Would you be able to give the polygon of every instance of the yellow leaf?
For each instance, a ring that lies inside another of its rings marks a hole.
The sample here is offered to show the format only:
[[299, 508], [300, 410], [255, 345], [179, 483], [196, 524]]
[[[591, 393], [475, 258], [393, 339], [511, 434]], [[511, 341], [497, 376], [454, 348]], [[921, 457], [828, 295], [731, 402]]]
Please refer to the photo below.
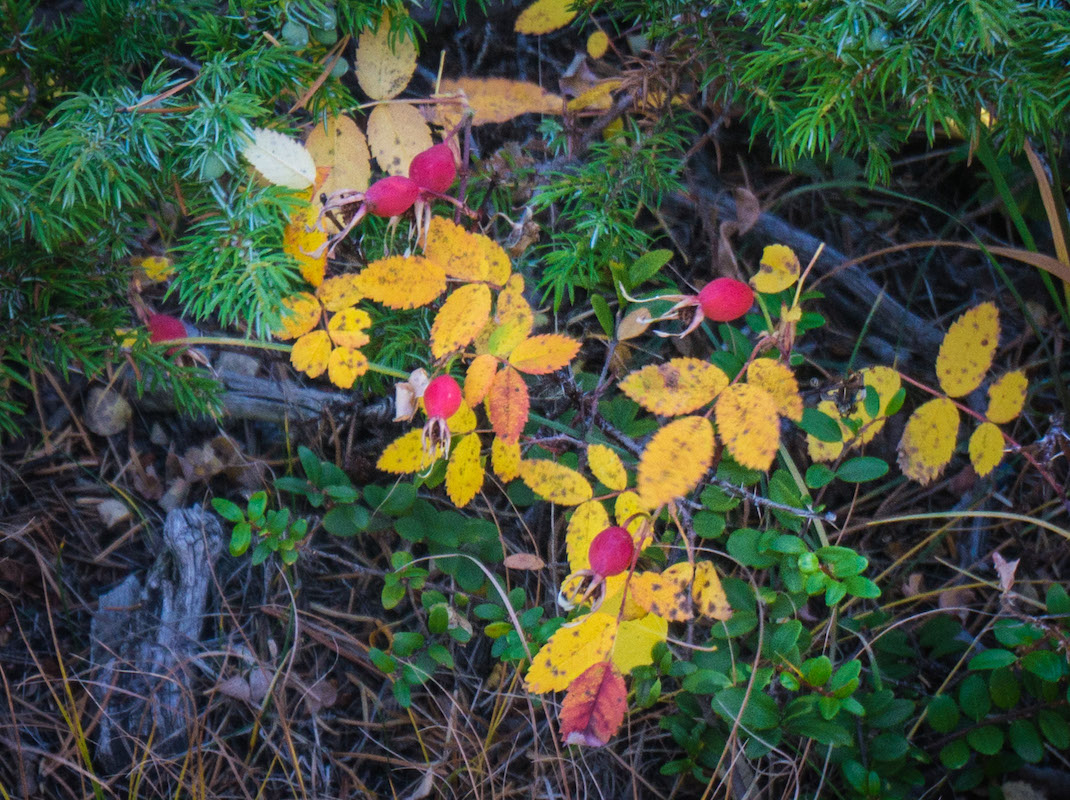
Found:
[[950, 397], [964, 396], [978, 387], [991, 364], [999, 341], [999, 325], [998, 312], [994, 303], [986, 302], [966, 311], [951, 325], [941, 345], [936, 362], [936, 373], [942, 389]]
[[363, 294], [358, 287], [358, 275], [354, 273], [349, 273], [325, 279], [318, 287], [316, 294], [325, 309], [331, 312], [338, 312], [357, 303], [363, 298]]
[[316, 177], [316, 168], [311, 155], [301, 143], [277, 131], [254, 127], [252, 139], [247, 139], [242, 154], [265, 179], [273, 184], [299, 190], [313, 185]]
[[623, 491], [617, 498], [614, 505], [614, 517], [618, 526], [626, 528], [636, 540], [636, 545], [640, 544], [638, 537], [640, 529], [649, 518], [649, 509], [642, 503], [638, 494], [632, 491]]
[[296, 261], [304, 279], [314, 287], [320, 286], [323, 281], [327, 258], [326, 251], [327, 236], [326, 232], [315, 227], [318, 214], [317, 206], [310, 204], [292, 215], [284, 231], [283, 250]]
[[439, 264], [450, 278], [465, 282], [487, 281], [490, 264], [484, 256], [481, 243], [476, 237], [487, 238], [467, 231], [458, 225], [441, 216], [432, 216], [428, 229], [425, 256]]
[[473, 409], [464, 402], [462, 402], [455, 413], [447, 420], [447, 426], [451, 434], [456, 435], [469, 433], [475, 430], [477, 426], [477, 419]]
[[581, 474], [566, 466], [550, 460], [523, 460], [520, 465], [520, 477], [535, 494], [544, 499], [560, 505], [577, 505], [591, 499], [593, 492], [591, 486]]
[[616, 452], [607, 446], [600, 444], [590, 444], [587, 449], [588, 461], [592, 474], [607, 487], [614, 491], [623, 491], [627, 486], [627, 475], [624, 466]]
[[[537, 84], [501, 78], [463, 78], [456, 80], [441, 80], [440, 94], [464, 93], [474, 114], [472, 126], [505, 122], [526, 113], [560, 114], [563, 108], [562, 98], [545, 90]], [[461, 119], [463, 114], [459, 105], [443, 103], [436, 110], [435, 123], [447, 129], [454, 127]]]
[[613, 103], [612, 93], [622, 87], [623, 81], [616, 78], [612, 78], [600, 82], [569, 101], [567, 107], [569, 112], [573, 113], [586, 110], [603, 111], [609, 110]]
[[442, 454], [441, 445], [436, 445], [433, 454], [424, 449], [422, 429], [416, 428], [399, 437], [385, 448], [377, 463], [377, 469], [394, 474], [405, 474], [422, 472], [431, 467]]
[[407, 35], [391, 35], [390, 12], [384, 11], [377, 30], [365, 29], [358, 38], [355, 69], [358, 82], [365, 93], [372, 99], [383, 100], [395, 97], [407, 86], [416, 68], [417, 48]]
[[602, 58], [608, 50], [609, 44], [609, 36], [602, 31], [596, 31], [587, 38], [586, 48], [590, 57], [596, 60]]
[[954, 452], [959, 424], [959, 413], [953, 402], [946, 398], [936, 398], [925, 403], [916, 409], [907, 422], [899, 447], [898, 464], [906, 476], [924, 485], [934, 481], [950, 461]]
[[795, 375], [789, 367], [775, 360], [767, 358], [759, 358], [752, 362], [747, 371], [747, 380], [750, 384], [763, 388], [772, 396], [778, 413], [787, 418], [797, 422], [802, 419], [803, 405]]
[[491, 293], [488, 285], [476, 283], [463, 286], [457, 289], [449, 296], [436, 315], [431, 332], [431, 351], [434, 359], [440, 359], [465, 347], [472, 342], [490, 318], [491, 306]]
[[717, 620], [726, 621], [731, 617], [732, 611], [714, 565], [709, 561], [700, 561], [695, 564], [695, 575], [692, 592], [696, 613]]
[[715, 411], [719, 435], [727, 450], [738, 463], [744, 467], [765, 471], [771, 467], [779, 442], [779, 424], [775, 399], [764, 388], [751, 384], [736, 384], [724, 390], [717, 399]]
[[[327, 167], [330, 171], [326, 180], [319, 189], [320, 193], [329, 195], [340, 190], [366, 191], [370, 184], [371, 172], [370, 157], [367, 142], [363, 133], [352, 119], [343, 115], [337, 115], [314, 126], [306, 141], [306, 146], [318, 167]], [[325, 218], [324, 224], [334, 225]]]
[[536, 35], [545, 34], [559, 29], [570, 23], [577, 16], [578, 11], [573, 9], [574, 0], [536, 0], [532, 4], [525, 8], [515, 21], [514, 30], [517, 34]]
[[627, 676], [635, 667], [648, 665], [653, 663], [652, 651], [655, 645], [666, 640], [668, 632], [668, 620], [653, 614], [648, 614], [640, 618], [622, 622], [612, 652], [612, 661], [619, 671]]
[[352, 387], [357, 378], [365, 374], [368, 370], [369, 364], [365, 355], [359, 350], [346, 346], [340, 346], [331, 351], [328, 364], [328, 376], [331, 382], [340, 388], [347, 389]]
[[359, 348], [370, 342], [370, 336], [364, 331], [372, 325], [372, 320], [365, 310], [353, 308], [346, 308], [332, 316], [328, 324], [328, 331], [336, 346], [350, 348]]
[[282, 299], [281, 328], [273, 332], [276, 337], [284, 340], [295, 339], [302, 336], [312, 330], [320, 321], [322, 310], [320, 302], [312, 295], [306, 292], [302, 292]]
[[991, 422], [983, 422], [974, 432], [971, 436], [968, 447], [970, 459], [975, 471], [979, 477], [986, 477], [1002, 460], [1004, 448], [1004, 438], [998, 426]]
[[418, 308], [430, 303], [440, 296], [446, 287], [446, 275], [438, 265], [422, 257], [414, 256], [392, 256], [372, 262], [356, 277], [356, 287], [364, 296], [393, 309], [409, 309]]
[[498, 367], [498, 361], [494, 356], [487, 354], [477, 356], [469, 365], [464, 385], [464, 395], [466, 403], [474, 408], [485, 398]]
[[1012, 421], [1019, 415], [1024, 405], [1028, 382], [1023, 370], [1016, 370], [1004, 374], [990, 385], [988, 391], [988, 407], [985, 415], [991, 422], [1003, 424]]
[[640, 500], [647, 508], [655, 508], [684, 496], [697, 486], [711, 465], [714, 446], [713, 429], [709, 421], [702, 417], [691, 416], [679, 418], [662, 427], [650, 440], [639, 461], [637, 485]]
[[481, 442], [477, 434], [468, 434], [459, 439], [454, 447], [449, 459], [446, 472], [446, 491], [454, 505], [459, 508], [466, 506], [482, 488], [484, 472], [480, 459]]
[[865, 398], [861, 393], [852, 411], [851, 418], [862, 423], [856, 443], [865, 444], [873, 440], [883, 427], [888, 405], [901, 388], [901, 378], [897, 371], [888, 367], [878, 366], [861, 369], [861, 378], [867, 393], [870, 388], [878, 392], [879, 412], [876, 418], [871, 418], [865, 407]]
[[818, 403], [817, 410], [837, 421], [840, 427], [841, 435], [841, 441], [835, 442], [824, 442], [809, 434], [807, 436], [808, 453], [811, 460], [818, 462], [833, 462], [842, 454], [846, 442], [851, 438], [851, 432], [847, 426], [843, 424], [835, 402], [831, 400], [823, 400]]
[[141, 269], [147, 279], [152, 282], [161, 282], [166, 280], [174, 274], [174, 266], [170, 259], [160, 256], [149, 256], [147, 257], [131, 259], [132, 265]]
[[294, 343], [290, 356], [291, 365], [297, 370], [306, 374], [311, 378], [319, 377], [327, 370], [332, 348], [330, 338], [327, 332], [322, 330], [316, 330], [302, 336]]
[[600, 501], [590, 500], [579, 505], [573, 512], [566, 529], [566, 543], [570, 572], [574, 573], [580, 570], [590, 569], [589, 552], [590, 544], [599, 533], [610, 526], [608, 514]]
[[530, 403], [527, 386], [522, 377], [515, 369], [508, 367], [497, 372], [491, 382], [486, 399], [488, 413], [494, 432], [506, 442], [516, 442], [521, 434], [528, 419]]
[[649, 612], [671, 621], [684, 621], [693, 618], [693, 602], [691, 592], [691, 587], [694, 570], [689, 563], [683, 562], [668, 567], [662, 573], [650, 572], [638, 572], [633, 575], [629, 590], [637, 603]]
[[614, 616], [596, 612], [585, 616], [560, 628], [536, 654], [526, 676], [526, 684], [529, 692], [542, 693], [567, 689], [574, 680], [591, 666], [605, 660], [612, 651], [619, 624]]
[[491, 335], [488, 346], [493, 354], [502, 357], [506, 356], [519, 344], [527, 338], [534, 326], [534, 313], [523, 294], [524, 286], [523, 276], [513, 274], [508, 280], [504, 289], [498, 294], [494, 320], [498, 326]]
[[510, 278], [512, 273], [511, 261], [509, 255], [500, 244], [486, 236], [479, 234], [474, 234], [474, 243], [480, 254], [480, 258], [484, 259], [487, 263], [487, 281], [494, 286], [505, 286]]
[[658, 365], [649, 365], [631, 373], [618, 386], [628, 397], [652, 413], [667, 416], [673, 416], [689, 413], [711, 402], [730, 383], [726, 374], [717, 367], [700, 359], [686, 357], [673, 359]]
[[561, 369], [569, 364], [580, 348], [580, 342], [560, 334], [544, 334], [528, 338], [515, 347], [509, 356], [509, 363], [522, 372], [534, 375], [544, 375]]
[[375, 107], [369, 116], [367, 124], [367, 136], [370, 149], [381, 169], [390, 175], [407, 176], [410, 163], [415, 156], [431, 147], [433, 143], [429, 126], [415, 107], [407, 103], [391, 103]]
[[780, 292], [795, 284], [800, 275], [800, 263], [794, 252], [787, 246], [777, 244], [766, 247], [763, 252], [758, 273], [751, 278], [750, 282], [756, 291], [766, 294], [772, 294]]
[[507, 443], [496, 436], [492, 443], [492, 465], [495, 473], [505, 484], [519, 476], [520, 472], [521, 454], [519, 442]]

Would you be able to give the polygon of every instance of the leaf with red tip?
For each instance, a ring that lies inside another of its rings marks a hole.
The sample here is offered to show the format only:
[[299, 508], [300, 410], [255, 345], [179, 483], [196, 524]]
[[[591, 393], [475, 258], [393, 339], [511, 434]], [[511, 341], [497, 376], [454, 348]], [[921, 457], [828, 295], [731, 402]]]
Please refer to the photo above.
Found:
[[560, 715], [562, 740], [566, 745], [575, 744], [598, 747], [606, 744], [616, 733], [622, 724], [626, 709], [626, 687], [623, 678], [611, 662], [603, 661], [590, 667], [571, 684], [564, 699]]
[[517, 441], [528, 419], [530, 403], [527, 386], [522, 376], [514, 368], [507, 368], [498, 372], [493, 378], [486, 398], [488, 414], [495, 433], [506, 443], [513, 443]]

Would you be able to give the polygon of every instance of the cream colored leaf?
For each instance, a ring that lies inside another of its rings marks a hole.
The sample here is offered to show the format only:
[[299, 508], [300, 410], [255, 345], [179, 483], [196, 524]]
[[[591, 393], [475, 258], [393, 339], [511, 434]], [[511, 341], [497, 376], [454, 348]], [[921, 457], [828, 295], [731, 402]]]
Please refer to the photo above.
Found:
[[597, 535], [610, 526], [609, 517], [601, 501], [589, 500], [577, 506], [569, 520], [566, 531], [566, 543], [570, 572], [574, 573], [581, 570], [590, 569], [589, 552], [591, 542]]
[[754, 360], [747, 369], [747, 382], [765, 389], [772, 397], [776, 405], [776, 410], [780, 415], [797, 422], [802, 419], [803, 404], [795, 375], [789, 367], [775, 360], [767, 358], [760, 358]]
[[734, 384], [720, 393], [715, 406], [716, 420], [720, 437], [728, 451], [739, 464], [750, 469], [767, 470], [771, 467], [779, 444], [779, 425], [776, 402], [767, 390], [752, 384]]
[[253, 136], [243, 147], [242, 154], [267, 181], [273, 184], [293, 189], [305, 189], [314, 183], [316, 176], [316, 167], [312, 157], [301, 143], [276, 131], [262, 128], [253, 128]]
[[520, 477], [535, 494], [545, 500], [561, 505], [577, 505], [591, 499], [593, 492], [589, 483], [581, 474], [562, 464], [547, 459], [523, 460], [520, 465]]
[[989, 421], [1001, 424], [1011, 422], [1020, 414], [1025, 402], [1028, 385], [1028, 381], [1023, 370], [1016, 370], [1004, 374], [990, 385], [988, 391], [988, 407], [985, 415]]
[[970, 459], [975, 471], [979, 477], [984, 477], [993, 471], [1002, 459], [1004, 450], [1004, 438], [998, 426], [991, 422], [983, 422], [974, 432], [971, 436], [968, 447]]
[[689, 413], [711, 402], [729, 383], [728, 376], [716, 366], [700, 359], [685, 357], [675, 358], [661, 364], [649, 365], [631, 373], [618, 386], [627, 396], [652, 413], [668, 416], [673, 416]]
[[376, 106], [369, 116], [367, 124], [367, 135], [369, 146], [380, 168], [390, 175], [407, 176], [411, 161], [416, 156], [433, 145], [430, 129], [420, 113], [413, 105], [406, 103], [391, 103]]
[[614, 491], [623, 491], [627, 486], [627, 474], [624, 466], [616, 452], [607, 446], [600, 444], [592, 444], [587, 447], [588, 462], [591, 472], [604, 485]]
[[391, 34], [390, 12], [384, 11], [377, 30], [365, 29], [358, 38], [355, 69], [358, 82], [365, 93], [372, 99], [383, 100], [393, 98], [406, 88], [416, 68], [417, 50], [412, 40], [406, 35]]
[[612, 651], [619, 624], [614, 616], [596, 612], [585, 616], [560, 628], [536, 654], [526, 676], [526, 684], [529, 692], [542, 693], [567, 689], [574, 680], [591, 666], [606, 659]]
[[372, 262], [358, 275], [355, 282], [357, 290], [366, 297], [393, 309], [413, 309], [429, 304], [446, 290], [446, 275], [438, 265], [420, 256], [408, 256], [392, 256]]
[[510, 367], [497, 371], [491, 381], [485, 402], [492, 427], [497, 435], [507, 442], [516, 442], [528, 420], [530, 407], [530, 398], [526, 383], [520, 373]]
[[436, 315], [431, 332], [431, 352], [434, 359], [440, 359], [465, 347], [472, 342], [490, 318], [492, 297], [489, 287], [485, 284], [470, 284], [458, 288], [452, 292]]
[[454, 505], [459, 508], [466, 506], [475, 496], [483, 486], [484, 470], [480, 460], [481, 442], [477, 434], [472, 433], [461, 437], [456, 443], [450, 455], [446, 473], [446, 491]]
[[297, 370], [306, 374], [311, 378], [315, 378], [323, 374], [328, 367], [332, 346], [328, 332], [321, 330], [316, 330], [299, 337], [293, 346], [290, 356], [291, 365]]
[[713, 455], [714, 439], [713, 429], [709, 421], [702, 417], [692, 416], [677, 419], [669, 423], [656, 432], [644, 450], [639, 462], [637, 485], [640, 501], [649, 508], [655, 508], [686, 495], [698, 485], [710, 467]]
[[936, 362], [936, 373], [942, 389], [951, 397], [964, 396], [979, 386], [985, 374], [991, 366], [998, 343], [1000, 327], [997, 308], [992, 302], [986, 302], [967, 310], [951, 325], [941, 345]]
[[936, 398], [925, 403], [916, 409], [907, 422], [899, 447], [898, 464], [906, 476], [924, 485], [931, 483], [937, 478], [950, 461], [954, 453], [959, 425], [959, 413], [953, 402], [946, 398]]

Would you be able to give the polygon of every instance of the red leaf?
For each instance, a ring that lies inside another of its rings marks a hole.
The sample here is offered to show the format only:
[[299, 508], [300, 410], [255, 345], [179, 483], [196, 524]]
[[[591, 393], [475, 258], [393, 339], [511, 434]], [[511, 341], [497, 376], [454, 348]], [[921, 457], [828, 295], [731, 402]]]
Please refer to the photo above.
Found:
[[526, 384], [521, 374], [511, 367], [507, 367], [496, 374], [493, 379], [486, 399], [489, 418], [495, 432], [504, 443], [511, 444], [517, 441], [528, 419], [529, 409], [529, 397]]
[[565, 744], [579, 744], [591, 746], [604, 746], [622, 725], [626, 708], [626, 688], [623, 678], [611, 662], [605, 661], [593, 665], [572, 682], [564, 699], [560, 715], [562, 737]]

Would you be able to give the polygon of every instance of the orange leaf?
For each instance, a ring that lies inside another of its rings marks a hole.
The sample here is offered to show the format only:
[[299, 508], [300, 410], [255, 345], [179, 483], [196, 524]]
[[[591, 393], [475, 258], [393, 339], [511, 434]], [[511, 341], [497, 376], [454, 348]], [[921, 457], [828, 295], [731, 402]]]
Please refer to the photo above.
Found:
[[492, 379], [486, 400], [489, 418], [496, 434], [506, 443], [516, 443], [528, 419], [529, 407], [529, 399], [528, 390], [523, 378], [515, 369], [507, 368], [498, 372]]
[[473, 408], [484, 400], [498, 367], [498, 361], [493, 355], [484, 354], [476, 357], [468, 367], [464, 387], [464, 395], [466, 403]]
[[393, 256], [371, 262], [356, 278], [356, 287], [364, 296], [393, 309], [413, 309], [429, 304], [441, 295], [446, 288], [446, 275], [440, 266], [420, 256]]
[[580, 348], [580, 342], [558, 334], [544, 334], [528, 338], [519, 344], [509, 356], [509, 363], [517, 369], [528, 374], [539, 375], [547, 374], [567, 366]]
[[600, 662], [590, 667], [571, 683], [564, 699], [560, 713], [561, 733], [565, 745], [578, 744], [598, 747], [606, 744], [615, 734], [622, 724], [626, 709], [626, 687], [623, 678], [611, 662]]
[[482, 329], [489, 319], [491, 310], [491, 293], [488, 285], [476, 283], [460, 287], [449, 296], [435, 317], [431, 333], [431, 351], [434, 359], [440, 359], [467, 346]]

